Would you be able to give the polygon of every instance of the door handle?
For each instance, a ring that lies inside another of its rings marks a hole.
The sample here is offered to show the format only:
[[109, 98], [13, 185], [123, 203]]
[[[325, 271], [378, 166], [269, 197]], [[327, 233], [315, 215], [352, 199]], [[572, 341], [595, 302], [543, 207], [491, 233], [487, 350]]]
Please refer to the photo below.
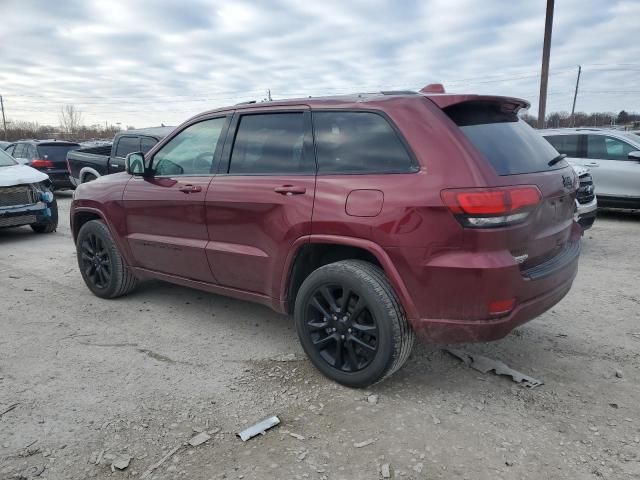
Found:
[[202, 187], [198, 185], [185, 185], [179, 188], [179, 190], [185, 194], [201, 192], [202, 191]]
[[290, 185], [284, 185], [275, 188], [274, 191], [280, 194], [289, 196], [294, 195], [304, 194], [307, 192], [305, 187]]

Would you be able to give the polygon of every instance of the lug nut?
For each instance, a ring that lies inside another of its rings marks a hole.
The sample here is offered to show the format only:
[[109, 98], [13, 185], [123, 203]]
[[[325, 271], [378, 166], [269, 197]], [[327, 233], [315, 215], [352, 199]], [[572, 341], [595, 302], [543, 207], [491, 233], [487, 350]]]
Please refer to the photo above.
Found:
[[347, 321], [348, 320], [348, 316], [345, 315], [343, 318], [343, 321]]
[[337, 329], [335, 327], [331, 329], [333, 330], [331, 331], [336, 332]]
[[335, 315], [332, 317], [334, 321], [337, 321], [338, 317]]
[[344, 340], [345, 338], [345, 336], [343, 335], [341, 335], [341, 339]]
[[350, 327], [348, 330], [348, 333], [351, 333], [352, 331], [352, 330]]

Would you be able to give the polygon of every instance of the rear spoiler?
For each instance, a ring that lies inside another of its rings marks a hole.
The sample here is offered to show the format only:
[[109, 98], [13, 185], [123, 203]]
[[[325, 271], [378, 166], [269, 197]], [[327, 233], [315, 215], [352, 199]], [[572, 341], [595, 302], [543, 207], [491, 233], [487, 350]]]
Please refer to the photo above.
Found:
[[502, 109], [505, 111], [516, 113], [522, 108], [527, 109], [530, 107], [530, 103], [525, 100], [513, 97], [496, 96], [486, 95], [462, 94], [423, 94], [423, 96], [431, 101], [441, 109], [444, 109], [453, 105], [470, 102], [484, 102], [500, 104]]

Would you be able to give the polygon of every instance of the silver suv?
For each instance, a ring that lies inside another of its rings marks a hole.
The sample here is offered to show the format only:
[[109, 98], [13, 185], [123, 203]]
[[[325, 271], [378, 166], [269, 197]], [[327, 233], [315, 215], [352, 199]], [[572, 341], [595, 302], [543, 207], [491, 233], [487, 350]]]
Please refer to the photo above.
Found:
[[640, 136], [634, 133], [607, 129], [585, 128], [549, 129], [540, 132], [556, 149], [560, 153], [567, 155], [567, 160], [573, 165], [581, 165], [589, 168], [597, 191], [598, 205], [606, 207], [633, 208], [640, 208]]

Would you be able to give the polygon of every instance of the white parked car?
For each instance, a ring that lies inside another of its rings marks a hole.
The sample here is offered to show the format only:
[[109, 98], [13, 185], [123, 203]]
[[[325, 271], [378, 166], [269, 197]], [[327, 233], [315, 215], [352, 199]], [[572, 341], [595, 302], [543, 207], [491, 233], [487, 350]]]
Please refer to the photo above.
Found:
[[51, 183], [47, 175], [31, 167], [20, 164], [7, 153], [0, 149], [0, 228], [28, 225], [37, 233], [50, 233], [56, 230], [58, 223], [58, 211], [56, 201], [51, 189]]
[[571, 165], [578, 165], [589, 168], [597, 189], [598, 205], [602, 207], [634, 208], [640, 208], [640, 137], [634, 133], [608, 129], [584, 128], [573, 128], [569, 129], [553, 129], [539, 131], [556, 149], [559, 153], [567, 155], [567, 159]]

